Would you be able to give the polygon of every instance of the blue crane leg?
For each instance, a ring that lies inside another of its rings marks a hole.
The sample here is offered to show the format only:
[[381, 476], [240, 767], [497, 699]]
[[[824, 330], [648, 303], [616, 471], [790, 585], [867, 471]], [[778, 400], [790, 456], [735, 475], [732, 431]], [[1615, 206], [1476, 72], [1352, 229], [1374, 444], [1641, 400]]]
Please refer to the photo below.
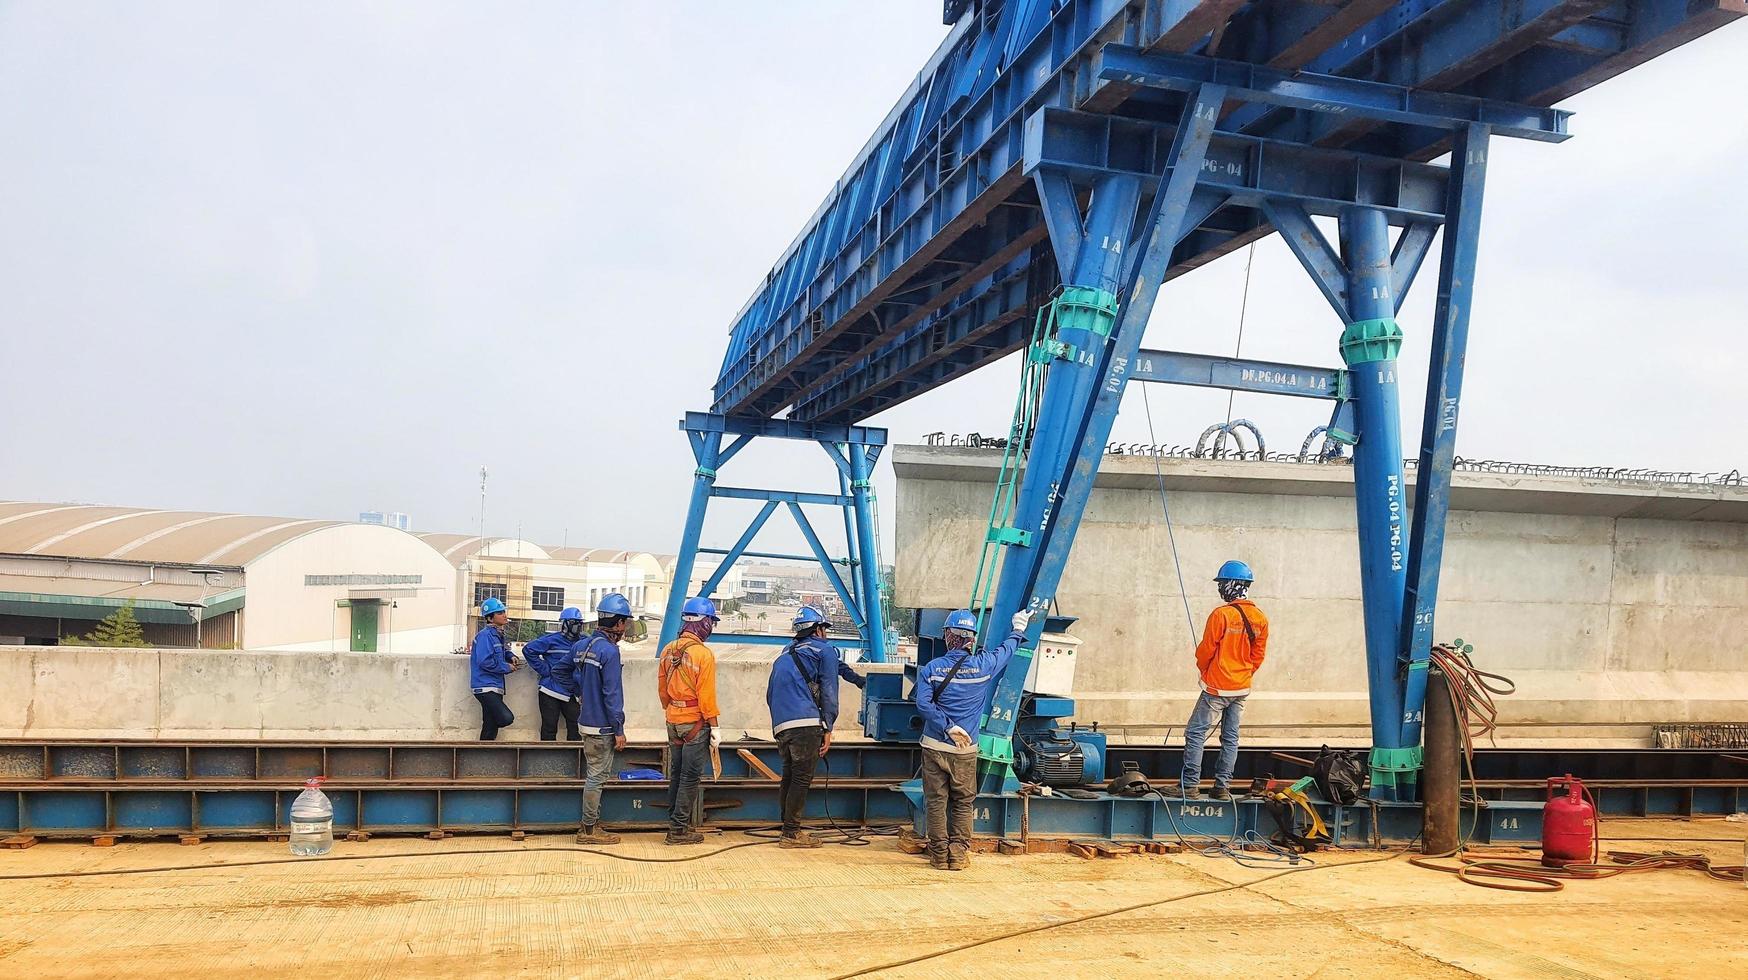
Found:
[[[842, 508], [842, 518], [844, 525], [846, 544], [845, 556], [853, 563], [859, 563], [861, 557], [856, 538], [854, 506]], [[839, 472], [840, 495], [851, 498], [850, 478], [848, 462], [849, 454], [855, 451], [855, 447], [839, 444], [837, 448], [841, 453], [844, 460]], [[861, 579], [857, 572], [858, 564], [851, 564], [848, 568], [850, 575], [849, 585], [856, 601], [857, 610], [866, 609], [866, 603], [861, 594]], [[866, 622], [858, 624], [860, 628], [866, 628]]]
[[866, 446], [852, 445], [848, 447], [852, 478], [850, 486], [855, 517], [858, 566], [854, 571], [861, 584], [860, 592], [866, 632], [864, 648], [868, 661], [885, 662], [885, 626], [879, 587], [879, 573], [873, 512], [873, 488], [870, 480], [873, 463]]
[[[1038, 419], [1015, 504], [1013, 527], [1034, 533], [1048, 523], [1059, 492], [1058, 483], [1074, 447], [1078, 424], [1097, 384], [1104, 350], [1110, 338], [1111, 318], [1090, 315], [1063, 317], [1056, 340], [1072, 347], [1076, 355], [1051, 362], [1038, 415]], [[1099, 304], [1114, 312], [1128, 242], [1138, 208], [1140, 181], [1128, 175], [1103, 178], [1095, 185], [1080, 242], [1064, 243], [1064, 249], [1078, 249], [1075, 270], [1064, 290], [1065, 297], [1072, 289], [1090, 305]], [[1006, 548], [994, 600], [999, 609], [1007, 599], [1007, 616], [1024, 603], [1034, 571], [1035, 553], [1019, 547]], [[1001, 632], [999, 622], [984, 623], [986, 640]]]
[[1421, 742], [1424, 702], [1447, 517], [1472, 296], [1489, 139], [1487, 127], [1475, 125], [1460, 131], [1454, 144], [1432, 340], [1429, 375], [1417, 469], [1408, 575], [1407, 618], [1402, 628], [1409, 659], [1403, 713], [1401, 746], [1417, 746]]
[[1342, 336], [1342, 352], [1350, 371], [1359, 440], [1354, 453], [1355, 496], [1372, 734], [1372, 797], [1382, 800], [1413, 799], [1419, 748], [1405, 749], [1401, 743], [1403, 688], [1398, 676], [1399, 644], [1406, 579], [1407, 542], [1404, 530], [1406, 503], [1401, 448], [1397, 358], [1401, 331], [1396, 324], [1388, 223], [1382, 211], [1354, 207], [1342, 213], [1340, 225], [1342, 246], [1349, 272], [1347, 306], [1351, 320]]
[[[1094, 367], [1090, 386], [1073, 385], [1081, 400], [1039, 415], [1040, 430], [1049, 425], [1061, 445], [1062, 466], [1050, 473], [1048, 499], [1030, 549], [1009, 549], [1004, 561], [1027, 571], [1009, 584], [1007, 563], [984, 641], [994, 640], [1013, 612], [1026, 607], [1042, 614], [1053, 601], [1078, 525], [1091, 494], [1098, 466], [1174, 247], [1192, 224], [1187, 218], [1225, 92], [1223, 86], [1203, 86], [1188, 99], [1166, 163], [1166, 170], [1149, 215], [1140, 228], [1140, 246], [1122, 266], [1117, 291], [1123, 301], [1110, 331], [1111, 347]], [[1001, 791], [1013, 777], [1010, 766], [1000, 764], [1012, 759], [1012, 741], [1030, 662], [1029, 653], [1016, 657], [997, 682], [982, 729], [980, 754], [996, 764], [982, 773], [982, 787], [987, 792]], [[1044, 615], [1034, 616], [1021, 650], [1032, 650], [1044, 625]], [[1083, 262], [1103, 232], [1089, 219], [1086, 240], [1079, 257]], [[1044, 405], [1049, 406], [1050, 386], [1058, 384], [1059, 361], [1047, 381]], [[1036, 460], [1029, 459], [1027, 477]]]
[[681, 612], [692, 577], [696, 555], [708, 503], [715, 480], [723, 433], [687, 431], [697, 465], [682, 541], [677, 553], [674, 576], [662, 623], [659, 646], [663, 648], [677, 637], [681, 623]]

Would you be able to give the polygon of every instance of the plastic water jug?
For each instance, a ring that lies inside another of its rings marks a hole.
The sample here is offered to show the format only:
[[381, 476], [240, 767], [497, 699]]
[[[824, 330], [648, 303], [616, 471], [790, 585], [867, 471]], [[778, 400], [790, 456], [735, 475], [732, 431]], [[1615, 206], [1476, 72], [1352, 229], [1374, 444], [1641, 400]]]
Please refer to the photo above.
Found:
[[333, 808], [330, 800], [320, 789], [323, 777], [306, 780], [305, 788], [292, 803], [290, 810], [290, 852], [297, 856], [320, 856], [328, 853], [333, 847]]

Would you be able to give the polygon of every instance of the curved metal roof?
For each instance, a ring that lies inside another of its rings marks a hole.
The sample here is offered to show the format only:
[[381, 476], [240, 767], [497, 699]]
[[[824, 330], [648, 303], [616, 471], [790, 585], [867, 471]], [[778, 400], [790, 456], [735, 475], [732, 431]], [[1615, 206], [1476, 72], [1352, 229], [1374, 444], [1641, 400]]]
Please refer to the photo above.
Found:
[[244, 566], [281, 544], [314, 531], [347, 523], [338, 521], [74, 504], [0, 502], [0, 553], [77, 558], [206, 565]]

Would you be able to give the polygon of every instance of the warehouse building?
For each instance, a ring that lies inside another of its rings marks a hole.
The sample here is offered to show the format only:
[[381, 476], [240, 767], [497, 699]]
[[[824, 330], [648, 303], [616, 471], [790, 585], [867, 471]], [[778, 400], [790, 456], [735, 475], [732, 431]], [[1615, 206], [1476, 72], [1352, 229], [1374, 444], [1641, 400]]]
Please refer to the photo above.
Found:
[[434, 652], [452, 649], [461, 642], [460, 621], [455, 616], [455, 568], [417, 537], [390, 527], [331, 521], [107, 506], [0, 502], [0, 643], [53, 644], [91, 632], [97, 622], [130, 602], [150, 644], [267, 650]]

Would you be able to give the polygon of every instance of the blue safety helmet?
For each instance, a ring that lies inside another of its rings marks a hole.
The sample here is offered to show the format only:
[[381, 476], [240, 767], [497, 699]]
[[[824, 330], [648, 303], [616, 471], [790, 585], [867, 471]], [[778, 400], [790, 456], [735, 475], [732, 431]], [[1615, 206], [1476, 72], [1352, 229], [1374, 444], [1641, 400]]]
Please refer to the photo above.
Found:
[[481, 603], [480, 610], [482, 617], [488, 617], [497, 613], [506, 612], [506, 606], [503, 600], [495, 596], [490, 596]]
[[946, 629], [954, 629], [975, 634], [977, 630], [977, 617], [967, 609], [960, 609], [948, 614], [944, 624]]
[[686, 600], [683, 606], [682, 613], [686, 617], [695, 616], [704, 617], [714, 620], [720, 620], [715, 604], [709, 599], [704, 597], [694, 597]]
[[1229, 560], [1222, 565], [1215, 576], [1215, 581], [1234, 581], [1250, 583], [1254, 581], [1254, 575], [1250, 567], [1245, 562], [1236, 560]]
[[596, 607], [597, 616], [632, 616], [632, 610], [627, 598], [618, 593], [609, 593], [601, 598]]
[[803, 629], [815, 626], [825, 626], [829, 628], [831, 624], [827, 618], [817, 609], [810, 605], [803, 605], [792, 620], [792, 628], [798, 632]]
[[566, 607], [561, 613], [561, 622], [580, 621], [584, 618], [579, 608], [574, 607]]

